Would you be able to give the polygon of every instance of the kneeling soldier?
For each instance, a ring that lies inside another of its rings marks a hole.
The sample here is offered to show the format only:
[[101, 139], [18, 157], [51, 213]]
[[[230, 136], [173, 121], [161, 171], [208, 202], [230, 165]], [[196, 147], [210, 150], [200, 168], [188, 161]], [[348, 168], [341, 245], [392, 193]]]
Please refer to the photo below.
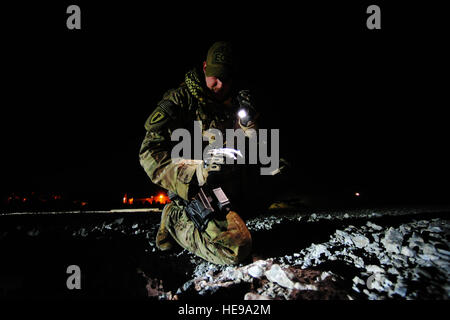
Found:
[[[164, 207], [156, 240], [157, 247], [163, 251], [171, 249], [175, 243], [206, 260], [218, 264], [235, 264], [241, 262], [250, 254], [252, 243], [251, 235], [243, 220], [235, 211], [229, 210], [219, 215], [213, 215], [201, 229], [197, 225], [186, 211], [186, 207], [199, 192], [201, 187], [212, 185], [211, 178], [217, 181], [220, 174], [211, 175], [205, 168], [202, 160], [176, 160], [171, 158], [172, 147], [171, 134], [176, 128], [184, 128], [193, 134], [195, 121], [201, 121], [201, 131], [205, 134], [209, 128], [219, 129], [224, 135], [226, 129], [241, 129], [246, 133], [252, 134], [255, 122], [240, 121], [237, 115], [236, 101], [249, 101], [248, 91], [234, 91], [233, 84], [234, 71], [231, 45], [227, 42], [216, 42], [211, 46], [201, 69], [194, 69], [186, 73], [184, 81], [178, 88], [167, 91], [145, 123], [146, 134], [141, 146], [139, 156], [141, 164], [153, 183], [165, 188], [171, 194], [172, 201]], [[222, 181], [225, 183], [229, 177], [222, 173]]]

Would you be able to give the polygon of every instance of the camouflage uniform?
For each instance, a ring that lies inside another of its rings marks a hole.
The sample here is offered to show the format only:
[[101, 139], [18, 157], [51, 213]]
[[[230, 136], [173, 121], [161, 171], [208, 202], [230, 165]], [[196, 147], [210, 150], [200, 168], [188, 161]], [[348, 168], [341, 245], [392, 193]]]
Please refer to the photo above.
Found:
[[[190, 200], [197, 190], [194, 186], [197, 180], [195, 173], [199, 162], [195, 160], [185, 160], [176, 162], [171, 159], [171, 152], [173, 145], [171, 134], [176, 128], [184, 128], [189, 130], [193, 136], [193, 127], [194, 121], [201, 121], [203, 133], [210, 128], [220, 129], [225, 135], [225, 129], [242, 128], [245, 132], [248, 128], [242, 126], [236, 119], [236, 109], [230, 99], [221, 103], [216, 101], [208, 95], [209, 90], [205, 86], [203, 75], [200, 71], [194, 69], [186, 73], [185, 80], [178, 88], [167, 91], [145, 123], [146, 134], [141, 146], [139, 157], [141, 164], [153, 183], [158, 185], [186, 200]], [[230, 264], [239, 262], [249, 255], [251, 248], [251, 236], [245, 224], [238, 214], [232, 211], [224, 218], [210, 221], [205, 232], [199, 232], [186, 214], [183, 206], [179, 201], [175, 200], [165, 206], [163, 210], [163, 218], [161, 222], [174, 240], [184, 248], [211, 262], [219, 264]]]

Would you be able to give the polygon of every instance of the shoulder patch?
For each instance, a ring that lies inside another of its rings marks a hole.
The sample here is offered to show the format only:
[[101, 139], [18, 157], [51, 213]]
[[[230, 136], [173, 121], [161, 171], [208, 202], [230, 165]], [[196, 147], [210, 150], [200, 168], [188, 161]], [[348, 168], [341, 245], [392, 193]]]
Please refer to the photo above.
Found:
[[161, 100], [158, 105], [164, 112], [166, 114], [172, 118], [175, 118], [175, 110], [176, 106], [172, 101], [168, 100]]
[[172, 101], [166, 100], [161, 100], [158, 104], [154, 111], [150, 115], [145, 123], [145, 127], [147, 131], [158, 131], [168, 123], [175, 120], [177, 117], [177, 107]]
[[165, 114], [164, 114], [158, 110], [156, 110], [152, 115], [150, 119], [150, 124], [155, 124], [161, 121], [166, 117]]
[[170, 119], [170, 117], [161, 107], [157, 106], [156, 108], [150, 115], [147, 119], [145, 123], [145, 129], [148, 131], [158, 131], [163, 128]]

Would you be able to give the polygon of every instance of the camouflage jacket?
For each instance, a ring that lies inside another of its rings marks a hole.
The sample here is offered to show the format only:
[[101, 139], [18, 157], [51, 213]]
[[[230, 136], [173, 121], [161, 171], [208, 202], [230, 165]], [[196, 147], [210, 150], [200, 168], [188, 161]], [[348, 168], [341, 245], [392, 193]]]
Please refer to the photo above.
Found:
[[231, 94], [230, 98], [224, 102], [216, 102], [208, 93], [202, 73], [194, 69], [186, 73], [185, 80], [178, 88], [169, 90], [164, 95], [148, 118], [145, 123], [146, 134], [141, 146], [139, 154], [140, 163], [153, 183], [175, 193], [184, 199], [188, 200], [189, 189], [191, 182], [195, 179], [194, 175], [198, 166], [198, 162], [188, 160], [180, 162], [171, 160], [171, 151], [176, 142], [171, 142], [171, 133], [178, 128], [187, 129], [193, 135], [194, 121], [202, 121], [202, 133], [211, 128], [218, 129], [225, 135], [225, 129], [236, 129], [241, 128], [245, 131], [256, 126], [246, 127], [242, 126], [237, 117], [237, 103], [235, 97], [238, 93]]

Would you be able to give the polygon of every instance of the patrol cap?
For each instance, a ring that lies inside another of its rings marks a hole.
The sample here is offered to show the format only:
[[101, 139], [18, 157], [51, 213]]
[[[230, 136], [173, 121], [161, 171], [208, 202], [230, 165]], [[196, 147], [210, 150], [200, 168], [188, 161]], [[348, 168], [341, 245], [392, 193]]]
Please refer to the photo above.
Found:
[[214, 76], [222, 79], [226, 79], [232, 76], [233, 72], [233, 65], [232, 46], [230, 42], [223, 41], [219, 41], [214, 43], [209, 49], [207, 54], [206, 65], [206, 71], [205, 69], [206, 76]]

